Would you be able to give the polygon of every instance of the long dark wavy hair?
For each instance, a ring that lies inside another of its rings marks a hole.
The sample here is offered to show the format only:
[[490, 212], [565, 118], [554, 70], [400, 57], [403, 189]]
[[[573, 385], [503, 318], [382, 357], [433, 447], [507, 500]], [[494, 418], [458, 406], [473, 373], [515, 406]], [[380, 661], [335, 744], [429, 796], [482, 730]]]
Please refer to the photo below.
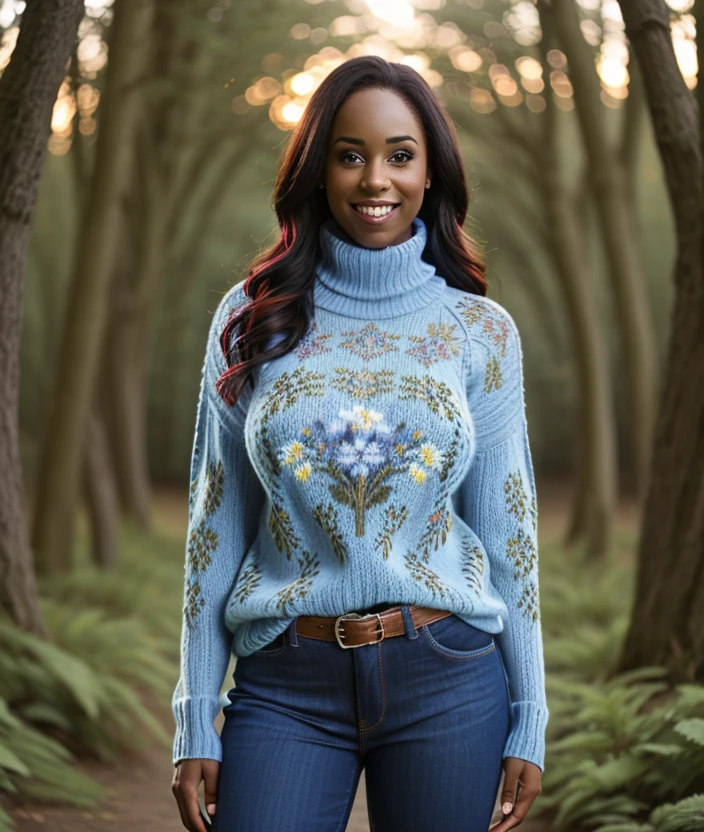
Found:
[[[469, 202], [464, 165], [454, 124], [426, 81], [412, 68], [374, 56], [362, 56], [348, 60], [332, 71], [314, 92], [279, 161], [272, 202], [282, 234], [279, 241], [252, 260], [242, 289], [251, 301], [235, 309], [219, 339], [229, 368], [217, 380], [217, 391], [228, 405], [234, 405], [248, 380], [253, 388], [255, 367], [291, 352], [307, 331], [313, 311], [312, 292], [319, 252], [319, 226], [331, 216], [325, 191], [317, 187], [325, 178], [325, 160], [332, 124], [339, 107], [352, 93], [373, 87], [397, 92], [418, 118], [424, 130], [432, 180], [418, 215], [427, 226], [428, 240], [422, 256], [450, 286], [478, 295], [487, 294], [486, 269], [475, 243], [463, 230]], [[283, 336], [268, 349], [268, 341], [279, 332]]]

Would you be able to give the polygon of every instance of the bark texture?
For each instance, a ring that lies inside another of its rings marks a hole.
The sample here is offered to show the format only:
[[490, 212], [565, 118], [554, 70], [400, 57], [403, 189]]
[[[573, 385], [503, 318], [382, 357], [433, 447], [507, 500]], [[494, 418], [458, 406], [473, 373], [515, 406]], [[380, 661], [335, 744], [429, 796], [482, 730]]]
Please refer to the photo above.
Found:
[[650, 481], [642, 520], [633, 611], [619, 666], [624, 670], [651, 664], [667, 666], [676, 677], [704, 682], [704, 219], [702, 152], [702, 130], [694, 96], [686, 87], [674, 55], [669, 24], [669, 11], [664, 0], [619, 0], [627, 32], [640, 66], [645, 92], [662, 161], [676, 225], [677, 253], [674, 278], [675, 294], [662, 396], [656, 422]]
[[[610, 545], [617, 491], [614, 414], [611, 393], [609, 357], [605, 348], [605, 340], [580, 236], [583, 232], [580, 226], [575, 203], [567, 192], [559, 162], [557, 111], [550, 96], [543, 116], [544, 140], [542, 145], [541, 192], [546, 223], [552, 229], [551, 253], [570, 320], [578, 383], [579, 430], [577, 434], [578, 464], [578, 480], [568, 533], [567, 543], [575, 543], [579, 536], [585, 538], [589, 557], [604, 557]], [[543, 34], [540, 46], [545, 75], [551, 71], [546, 54], [552, 44], [553, 30], [549, 8], [545, 0], [539, 0], [538, 6]]]
[[593, 51], [584, 39], [579, 26], [579, 14], [576, 2], [552, 1], [551, 8], [555, 29], [568, 61], [570, 78], [573, 85], [575, 105], [590, 169], [598, 216], [614, 299], [621, 341], [621, 348], [629, 386], [629, 405], [628, 409], [631, 458], [636, 493], [642, 497], [646, 488], [651, 449], [657, 383], [655, 341], [640, 248], [636, 235], [626, 171], [619, 158], [619, 149], [609, 139], [603, 120], [603, 106], [600, 99], [600, 82], [595, 68]]
[[55, 379], [43, 441], [41, 459], [42, 476], [39, 482], [33, 530], [33, 541], [39, 570], [43, 573], [64, 572], [70, 567], [70, 556], [87, 432], [107, 315], [107, 287], [115, 245], [120, 190], [130, 161], [131, 137], [135, 120], [145, 51], [143, 40], [149, 29], [151, 0], [120, 0], [115, 6], [110, 42], [110, 55], [101, 110], [94, 169], [82, 222], [82, 235], [79, 242], [56, 368]]
[[116, 562], [118, 514], [118, 504], [105, 426], [99, 415], [95, 411], [90, 417], [88, 431], [86, 437], [86, 448], [84, 464], [84, 490], [91, 531], [92, 556], [96, 564], [105, 569], [112, 568]]
[[39, 610], [35, 577], [23, 507], [22, 476], [19, 449], [18, 405], [19, 401], [19, 359], [24, 282], [31, 223], [51, 125], [52, 110], [71, 53], [83, 7], [83, 0], [46, 0], [27, 4], [21, 23], [19, 37], [10, 62], [0, 79], [0, 299], [0, 468], [0, 605], [24, 630], [43, 634], [43, 626]]

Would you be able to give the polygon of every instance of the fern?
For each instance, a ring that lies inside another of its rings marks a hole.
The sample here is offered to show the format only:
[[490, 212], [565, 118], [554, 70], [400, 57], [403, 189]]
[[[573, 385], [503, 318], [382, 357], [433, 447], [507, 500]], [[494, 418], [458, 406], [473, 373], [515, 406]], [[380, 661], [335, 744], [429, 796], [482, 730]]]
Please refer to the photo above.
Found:
[[675, 725], [674, 729], [692, 742], [704, 747], [704, 719], [700, 718], [687, 719], [682, 720]]
[[695, 794], [674, 804], [666, 804], [659, 807], [652, 812], [651, 817], [655, 832], [700, 832], [704, 827], [704, 794]]

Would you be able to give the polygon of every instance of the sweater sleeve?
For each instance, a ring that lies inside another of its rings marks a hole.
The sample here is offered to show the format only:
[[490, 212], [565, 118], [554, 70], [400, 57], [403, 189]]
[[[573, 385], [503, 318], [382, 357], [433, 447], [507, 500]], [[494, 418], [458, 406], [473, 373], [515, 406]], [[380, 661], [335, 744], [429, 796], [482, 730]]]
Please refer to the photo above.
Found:
[[218, 340], [232, 307], [232, 292], [225, 296], [214, 316], [210, 329], [201, 379], [190, 471], [189, 514], [186, 553], [180, 676], [172, 698], [172, 708], [176, 724], [173, 752], [174, 765], [187, 758], [206, 758], [221, 761], [221, 742], [213, 722], [220, 708], [219, 695], [231, 654], [231, 635], [224, 623], [225, 607], [244, 556], [256, 537], [259, 517], [264, 500], [262, 486], [251, 465], [244, 441], [245, 400], [249, 387], [245, 388], [237, 404], [230, 409], [217, 392], [214, 384], [226, 366]]
[[537, 501], [525, 411], [521, 344], [517, 327], [506, 310], [491, 301], [489, 318], [476, 337], [470, 337], [470, 366], [468, 376], [468, 402], [475, 426], [476, 450], [461, 489], [460, 500], [462, 518], [481, 540], [487, 554], [491, 584], [506, 604], [508, 616], [503, 622], [503, 630], [495, 636], [505, 665], [510, 697], [511, 727], [502, 755], [524, 759], [544, 768], [545, 732], [549, 714], [546, 701], [538, 580]]

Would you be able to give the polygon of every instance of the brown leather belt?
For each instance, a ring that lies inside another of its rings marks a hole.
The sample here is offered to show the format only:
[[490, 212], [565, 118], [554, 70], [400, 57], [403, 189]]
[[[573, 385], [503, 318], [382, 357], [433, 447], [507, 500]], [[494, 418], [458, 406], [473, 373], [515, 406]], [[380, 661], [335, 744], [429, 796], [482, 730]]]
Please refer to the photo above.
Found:
[[[381, 642], [384, 638], [397, 636], [405, 634], [405, 626], [401, 607], [397, 606], [381, 612], [364, 615], [357, 613], [349, 613], [336, 617], [312, 616], [299, 616], [296, 621], [296, 634], [318, 640], [335, 641], [344, 649]], [[415, 628], [428, 624], [452, 614], [451, 611], [419, 606], [410, 606], [409, 609]]]

